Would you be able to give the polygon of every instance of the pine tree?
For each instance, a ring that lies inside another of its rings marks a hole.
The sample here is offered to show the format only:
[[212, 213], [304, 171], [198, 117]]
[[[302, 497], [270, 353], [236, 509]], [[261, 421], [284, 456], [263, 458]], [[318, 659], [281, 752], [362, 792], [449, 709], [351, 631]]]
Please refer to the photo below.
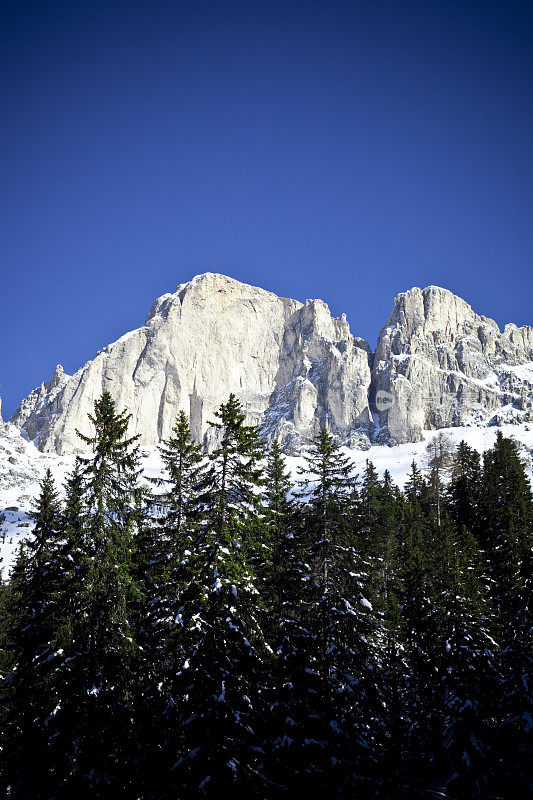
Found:
[[446, 782], [455, 796], [466, 798], [490, 796], [494, 756], [491, 750], [491, 718], [493, 711], [493, 699], [498, 689], [497, 658], [497, 645], [491, 635], [492, 621], [490, 616], [486, 587], [481, 577], [483, 562], [475, 538], [463, 524], [453, 539], [452, 558], [440, 597], [437, 629], [440, 636], [440, 652], [434, 660], [441, 678], [441, 695], [443, 707], [444, 731], [442, 744], [443, 766], [447, 774]]
[[86, 536], [85, 482], [81, 460], [77, 458], [71, 473], [67, 475], [65, 483], [65, 498], [61, 517], [62, 539], [60, 550], [60, 555], [64, 572], [64, 588], [61, 598], [63, 617], [65, 627], [64, 634], [64, 641], [70, 641], [72, 633], [72, 622], [75, 618], [79, 610], [77, 602], [82, 590], [82, 583], [88, 572], [88, 542]]
[[251, 531], [250, 523], [254, 516], [253, 512], [258, 506], [257, 488], [262, 485], [262, 470], [258, 463], [262, 455], [257, 427], [244, 425], [245, 415], [235, 395], [231, 394], [227, 403], [221, 405], [215, 416], [219, 420], [210, 424], [219, 433], [219, 444], [210, 455], [211, 466], [209, 476], [210, 510], [209, 524], [220, 537], [227, 537], [252, 551], [255, 547], [256, 541], [244, 541], [242, 536]]
[[185, 567], [192, 577], [181, 597], [180, 632], [176, 653], [176, 680], [174, 686], [174, 697], [179, 706], [182, 722], [179, 739], [175, 744], [175, 760], [172, 775], [179, 797], [217, 796], [224, 793], [245, 798], [260, 796], [262, 781], [260, 738], [257, 731], [263, 708], [263, 674], [268, 652], [257, 611], [260, 600], [251, 565], [255, 543], [250, 533], [261, 471], [258, 465], [257, 430], [244, 425], [244, 415], [236, 398], [231, 395], [228, 403], [222, 405], [216, 415], [221, 444], [211, 455], [210, 485], [211, 493], [208, 497], [207, 524], [202, 526], [195, 551], [188, 551]]
[[435, 716], [437, 684], [432, 663], [434, 626], [436, 610], [433, 589], [432, 562], [429, 556], [428, 539], [433, 536], [432, 528], [434, 523], [426, 518], [419, 501], [406, 504], [404, 538], [400, 552], [400, 568], [397, 582], [403, 619], [405, 624], [403, 635], [405, 646], [405, 658], [408, 666], [406, 683], [407, 695], [406, 712], [408, 730], [404, 763], [408, 777], [408, 796], [423, 795], [429, 785], [431, 761], [434, 750], [436, 721]]
[[398, 531], [401, 527], [401, 519], [403, 511], [400, 493], [393, 483], [389, 472], [385, 471], [382, 483], [373, 464], [368, 459], [363, 473], [355, 524], [358, 536], [361, 540], [365, 555], [371, 567], [372, 578], [370, 591], [372, 603], [376, 610], [385, 611], [388, 606], [388, 597], [397, 568], [398, 552], [399, 548]]
[[275, 539], [279, 533], [284, 531], [289, 523], [293, 508], [293, 504], [290, 498], [291, 486], [290, 476], [287, 471], [279, 442], [274, 440], [268, 453], [265, 471], [265, 482], [264, 495], [267, 512], [267, 519], [270, 531]]
[[530, 766], [533, 756], [533, 579], [533, 506], [531, 488], [516, 444], [498, 432], [494, 447], [485, 454], [482, 495], [482, 542], [490, 557], [491, 597], [499, 624], [499, 635], [501, 639], [503, 680], [500, 692], [500, 716], [502, 721], [497, 746], [502, 755], [502, 784], [517, 796], [533, 791]]
[[430, 496], [434, 504], [438, 528], [441, 524], [441, 509], [443, 490], [443, 478], [448, 475], [454, 452], [452, 443], [449, 437], [441, 431], [433, 437], [428, 443], [426, 448], [427, 464], [430, 471], [428, 485], [430, 492]]
[[95, 402], [94, 414], [88, 416], [94, 427], [94, 436], [79, 435], [92, 452], [92, 456], [80, 458], [80, 466], [70, 480], [67, 493], [66, 531], [73, 541], [68, 545], [78, 552], [78, 568], [82, 579], [74, 581], [75, 592], [68, 601], [74, 611], [64, 648], [62, 669], [64, 690], [60, 709], [56, 715], [57, 745], [64, 752], [64, 764], [58, 796], [71, 797], [80, 792], [95, 797], [131, 797], [132, 760], [135, 749], [131, 701], [136, 650], [130, 620], [130, 611], [138, 594], [132, 575], [133, 541], [139, 522], [139, 509], [143, 491], [139, 483], [140, 472], [135, 437], [126, 438], [129, 417], [125, 412], [117, 413], [111, 395], [106, 392]]
[[184, 411], [180, 411], [175, 422], [172, 437], [164, 442], [160, 449], [167, 476], [162, 483], [167, 487], [166, 492], [157, 499], [163, 504], [166, 510], [165, 525], [171, 530], [176, 539], [186, 527], [190, 529], [200, 521], [205, 503], [205, 460], [200, 446], [193, 441], [188, 418]]
[[271, 548], [271, 562], [265, 588], [267, 599], [267, 629], [276, 651], [276, 657], [267, 694], [268, 713], [265, 717], [263, 734], [267, 773], [271, 783], [270, 796], [284, 796], [303, 789], [302, 778], [310, 768], [307, 783], [312, 784], [314, 775], [312, 751], [316, 746], [315, 711], [321, 698], [321, 680], [315, 670], [308, 669], [313, 635], [306, 625], [306, 590], [309, 568], [305, 561], [305, 533], [298, 507], [290, 497], [292, 486], [278, 442], [274, 442], [268, 455], [265, 473], [265, 511], [268, 528], [268, 541]]
[[305, 504], [302, 515], [303, 532], [301, 538], [306, 551], [303, 561], [293, 573], [293, 583], [287, 586], [294, 599], [288, 598], [282, 623], [283, 638], [278, 649], [284, 686], [293, 687], [286, 697], [287, 709], [285, 731], [278, 732], [278, 739], [291, 745], [285, 748], [287, 763], [297, 768], [295, 789], [312, 796], [323, 796], [342, 784], [348, 792], [360, 779], [361, 755], [370, 745], [368, 727], [363, 723], [369, 704], [368, 650], [370, 623], [360, 554], [351, 542], [349, 525], [354, 482], [352, 465], [324, 428], [314, 439], [306, 456], [306, 464], [300, 473]]
[[206, 464], [200, 446], [194, 443], [186, 414], [182, 410], [177, 416], [172, 436], [159, 447], [165, 467], [163, 476], [155, 483], [164, 490], [153, 499], [155, 513], [142, 528], [143, 536], [137, 540], [136, 565], [139, 583], [144, 587], [139, 611], [137, 640], [141, 650], [139, 670], [139, 706], [142, 710], [140, 735], [142, 740], [142, 791], [144, 797], [164, 798], [171, 789], [169, 773], [176, 759], [175, 745], [180, 724], [179, 705], [174, 699], [176, 672], [179, 668], [179, 655], [181, 647], [183, 594], [193, 578], [192, 555], [198, 551], [203, 509], [206, 502]]
[[293, 528], [295, 508], [291, 496], [291, 480], [285, 466], [285, 461], [279, 444], [275, 439], [269, 451], [265, 468], [264, 491], [264, 528], [265, 534], [260, 544], [265, 554], [265, 572], [261, 577], [270, 596], [270, 604], [267, 610], [267, 623], [272, 630], [272, 637], [276, 637], [275, 629], [280, 613], [280, 605], [284, 591], [283, 584], [286, 573], [286, 560], [292, 551]]
[[374, 758], [375, 763], [372, 775], [372, 787], [376, 797], [390, 798], [409, 794], [410, 784], [406, 760], [406, 753], [409, 741], [410, 725], [408, 684], [409, 664], [405, 641], [405, 629], [406, 625], [401, 606], [395, 591], [390, 590], [387, 599], [387, 605], [381, 619], [377, 651], [375, 655], [375, 679], [379, 713], [376, 714], [376, 742]]
[[[200, 447], [193, 441], [187, 417], [183, 411], [178, 414], [171, 438], [163, 443], [160, 450], [165, 468], [163, 475], [155, 483], [165, 490], [152, 499], [155, 512], [142, 528], [142, 536], [137, 538], [136, 566], [139, 581], [144, 587], [143, 603], [149, 612], [144, 621], [146, 634], [149, 628], [165, 626], [167, 621], [174, 619], [178, 610], [179, 598], [191, 577], [184, 568], [189, 550], [194, 550], [206, 504], [206, 463]], [[143, 642], [144, 649], [164, 645], [165, 638], [158, 629], [156, 642]]]
[[[9, 583], [5, 580], [3, 572], [3, 560], [0, 555], [0, 683], [4, 682], [11, 668], [11, 653], [9, 647], [9, 631], [11, 624], [8, 608], [9, 608]], [[4, 538], [4, 531], [5, 515], [0, 513], [0, 537]], [[0, 748], [2, 745], [1, 732], [0, 734]]]
[[61, 653], [58, 649], [58, 633], [61, 627], [61, 614], [58, 600], [61, 591], [62, 571], [59, 557], [61, 528], [58, 495], [49, 469], [40, 485], [40, 494], [32, 515], [34, 522], [34, 536], [22, 543], [12, 575], [7, 613], [13, 624], [9, 637], [12, 650], [13, 668], [6, 681], [7, 695], [7, 711], [4, 721], [5, 742], [2, 752], [2, 774], [9, 789], [9, 798], [52, 797], [56, 780], [49, 722], [53, 720], [60, 700], [54, 676]]
[[393, 482], [390, 473], [386, 469], [381, 482], [373, 464], [368, 460], [361, 481], [361, 487], [355, 522], [355, 531], [361, 541], [369, 574], [368, 587], [375, 620], [375, 644], [372, 649], [374, 678], [374, 718], [372, 722], [376, 732], [371, 779], [371, 784], [376, 795], [386, 797], [403, 785], [405, 768], [404, 755], [408, 736], [407, 693], [407, 659], [404, 641], [405, 625], [400, 599], [402, 587], [399, 572], [404, 530], [404, 502], [400, 492]]
[[480, 508], [482, 484], [482, 475], [479, 452], [468, 446], [466, 442], [461, 441], [456, 451], [451, 470], [451, 479], [447, 488], [447, 505], [451, 516], [457, 526], [465, 526], [467, 530], [475, 535], [478, 531], [480, 522]]
[[310, 566], [307, 557], [308, 541], [306, 527], [301, 514], [294, 513], [290, 529], [280, 540], [275, 556], [279, 558], [276, 580], [273, 587], [277, 609], [274, 672], [268, 688], [268, 704], [269, 712], [264, 736], [268, 777], [273, 785], [272, 796], [324, 796], [329, 751], [324, 753], [328, 731], [327, 686], [317, 666], [316, 620], [310, 623], [316, 603], [314, 585], [309, 582]]
[[411, 464], [411, 469], [405, 485], [404, 491], [407, 501], [412, 504], [421, 502], [425, 489], [425, 481], [421, 471], [414, 460]]
[[532, 521], [533, 517], [531, 488], [515, 443], [498, 432], [495, 446], [484, 455], [484, 466], [481, 508], [482, 526], [482, 546], [490, 553], [493, 575], [493, 597], [497, 611], [507, 629], [511, 632], [515, 609], [509, 606], [517, 589], [524, 586], [528, 576], [529, 558], [532, 542]]

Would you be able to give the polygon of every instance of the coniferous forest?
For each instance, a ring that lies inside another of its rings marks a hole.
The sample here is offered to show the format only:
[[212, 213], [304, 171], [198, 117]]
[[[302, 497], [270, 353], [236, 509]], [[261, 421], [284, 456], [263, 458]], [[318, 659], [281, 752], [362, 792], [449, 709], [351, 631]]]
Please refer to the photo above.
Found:
[[172, 436], [160, 449], [165, 468], [159, 480], [143, 480], [137, 440], [128, 436], [128, 414], [118, 411], [108, 393], [95, 402], [86, 457], [79, 457], [61, 492], [47, 472], [34, 508], [34, 536], [23, 543], [9, 580], [0, 585], [1, 791], [10, 800], [101, 798], [168, 800], [206, 797], [257, 798], [525, 798], [533, 795], [533, 518], [531, 489], [515, 443], [498, 434], [494, 447], [482, 456], [463, 442], [453, 450], [441, 433], [430, 442], [425, 464], [413, 464], [403, 492], [368, 461], [362, 474], [355, 475], [348, 458], [325, 429], [310, 443], [300, 475], [291, 480], [279, 445], [266, 446], [233, 395], [215, 414], [216, 447], [207, 457], [193, 440], [185, 413], [178, 416]]

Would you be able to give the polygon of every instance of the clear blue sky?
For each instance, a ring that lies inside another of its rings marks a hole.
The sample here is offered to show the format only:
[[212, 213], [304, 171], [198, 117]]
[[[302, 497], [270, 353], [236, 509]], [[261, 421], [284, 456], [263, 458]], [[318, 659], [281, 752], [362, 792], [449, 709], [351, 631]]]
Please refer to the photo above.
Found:
[[389, 0], [302, 2], [249, 0], [243, 3], [193, 1], [3, 0], [0, 9], [1, 122], [0, 131], [1, 260], [0, 383], [4, 419], [36, 384], [49, 379], [58, 361], [71, 373], [108, 342], [142, 323], [153, 300], [199, 272], [217, 271], [295, 298], [322, 297], [336, 315], [346, 311], [354, 333], [374, 343], [397, 293], [415, 285], [442, 284], [500, 322], [532, 323], [533, 187], [533, 3], [510, 0]]

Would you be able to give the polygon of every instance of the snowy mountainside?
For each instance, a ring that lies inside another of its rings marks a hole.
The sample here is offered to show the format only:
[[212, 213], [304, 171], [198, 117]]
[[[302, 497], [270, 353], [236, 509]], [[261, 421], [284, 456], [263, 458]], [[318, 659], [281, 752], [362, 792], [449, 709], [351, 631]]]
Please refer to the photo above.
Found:
[[[72, 468], [75, 457], [40, 452], [34, 444], [23, 437], [14, 425], [0, 422], [0, 515], [4, 514], [5, 521], [0, 534], [0, 566], [4, 575], [8, 574], [18, 547], [23, 538], [31, 534], [32, 524], [29, 515], [34, 501], [39, 491], [39, 483], [49, 467], [60, 490], [67, 474]], [[397, 485], [403, 486], [413, 460], [424, 467], [426, 441], [435, 435], [435, 431], [425, 431], [423, 441], [403, 443], [394, 447], [376, 444], [365, 450], [343, 448], [353, 461], [355, 472], [361, 474], [367, 459], [373, 462], [380, 475], [388, 469]], [[493, 445], [498, 430], [519, 443], [522, 457], [527, 467], [529, 475], [533, 478], [533, 425], [523, 423], [517, 425], [507, 424], [500, 427], [456, 427], [443, 429], [456, 446], [462, 439], [481, 453]], [[146, 477], [157, 477], [162, 469], [162, 462], [156, 445], [141, 449], [141, 463]], [[305, 464], [303, 456], [287, 456], [287, 466], [295, 478], [299, 467]]]
[[13, 424], [0, 422], [0, 517], [4, 514], [5, 520], [0, 529], [0, 565], [4, 574], [10, 566], [19, 543], [31, 530], [32, 524], [28, 516], [39, 490], [39, 483], [49, 467], [57, 484], [62, 483], [74, 460], [73, 456], [64, 457], [40, 452], [33, 442], [29, 442]]
[[533, 421], [533, 327], [507, 324], [502, 331], [494, 320], [478, 314], [463, 299], [440, 287], [430, 286], [422, 290], [416, 287], [398, 296], [385, 328], [381, 331], [373, 361], [371, 395], [377, 399], [384, 395], [388, 401], [380, 410], [378, 402], [374, 418], [378, 427], [372, 439], [400, 443], [419, 440], [425, 430], [472, 425], [488, 426]]

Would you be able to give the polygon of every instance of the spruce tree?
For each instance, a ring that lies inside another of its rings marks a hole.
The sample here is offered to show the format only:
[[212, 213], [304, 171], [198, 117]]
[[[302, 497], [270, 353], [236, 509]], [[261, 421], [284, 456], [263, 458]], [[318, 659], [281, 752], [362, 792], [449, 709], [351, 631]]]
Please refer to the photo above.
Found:
[[180, 665], [183, 595], [194, 576], [192, 555], [200, 546], [202, 515], [206, 500], [206, 467], [201, 448], [193, 440], [187, 416], [182, 410], [178, 415], [170, 438], [159, 447], [165, 470], [155, 484], [164, 491], [154, 495], [152, 514], [143, 527], [136, 549], [136, 571], [143, 590], [137, 623], [137, 639], [141, 651], [139, 659], [139, 707], [142, 711], [139, 734], [142, 740], [141, 788], [144, 797], [165, 798], [171, 790], [172, 782], [168, 777], [176, 758], [176, 742], [181, 721], [178, 703], [175, 698], [175, 677]]
[[271, 534], [275, 539], [279, 533], [284, 531], [289, 523], [293, 508], [293, 504], [290, 498], [291, 486], [291, 481], [285, 465], [285, 461], [278, 441], [274, 440], [269, 450], [265, 468], [264, 495], [267, 512], [267, 520]]
[[188, 418], [184, 411], [179, 411], [171, 437], [159, 448], [165, 468], [165, 476], [161, 482], [167, 489], [157, 500], [163, 504], [166, 512], [165, 525], [172, 531], [174, 539], [178, 537], [185, 528], [191, 529], [200, 521], [205, 503], [204, 495], [206, 486], [205, 461], [201, 447], [193, 441]]
[[291, 495], [291, 481], [285, 465], [285, 460], [278, 441], [274, 440], [268, 453], [265, 470], [263, 498], [264, 502], [264, 535], [260, 544], [265, 555], [263, 562], [265, 569], [261, 577], [270, 596], [270, 604], [267, 610], [267, 621], [275, 639], [275, 626], [280, 613], [280, 605], [284, 591], [283, 584], [286, 573], [286, 560], [292, 550], [292, 544], [295, 508]]
[[[0, 555], [0, 683], [4, 682], [10, 670], [11, 664], [11, 654], [9, 646], [9, 631], [11, 626], [9, 612], [9, 583], [5, 578], [3, 570], [4, 566], [2, 557]], [[5, 515], [0, 513], [0, 538], [5, 536], [4, 530]], [[0, 748], [1, 746], [1, 733], [0, 735]]]
[[373, 791], [376, 797], [388, 798], [408, 794], [410, 787], [406, 756], [409, 741], [410, 727], [408, 679], [410, 667], [405, 642], [405, 632], [406, 624], [396, 590], [388, 592], [387, 605], [378, 622], [379, 627], [378, 646], [375, 655], [374, 671], [379, 712], [375, 714], [376, 742], [371, 775]]
[[53, 795], [57, 779], [53, 754], [52, 724], [61, 701], [55, 676], [61, 655], [58, 642], [61, 619], [60, 599], [63, 576], [59, 555], [61, 531], [59, 501], [51, 473], [48, 469], [40, 485], [40, 494], [32, 515], [34, 522], [33, 537], [22, 543], [12, 575], [7, 612], [13, 623], [9, 635], [13, 667], [6, 680], [7, 706], [4, 722], [5, 741], [2, 753], [2, 774], [9, 789], [8, 796], [15, 798], [48, 797]]
[[438, 528], [441, 524], [442, 510], [443, 482], [449, 473], [454, 451], [452, 443], [449, 437], [441, 431], [428, 442], [426, 450], [427, 465], [429, 469], [429, 478], [428, 483], [429, 497], [434, 507]]
[[437, 684], [432, 663], [433, 637], [436, 610], [433, 590], [432, 561], [429, 554], [428, 540], [433, 536], [434, 520], [428, 520], [419, 502], [415, 501], [407, 504], [405, 514], [404, 540], [400, 552], [400, 568], [397, 582], [404, 625], [405, 658], [408, 667], [406, 684], [407, 694], [406, 714], [408, 729], [404, 764], [410, 779], [408, 789], [413, 796], [424, 793], [428, 786], [431, 762], [435, 744], [435, 720], [433, 712], [436, 706]]
[[479, 453], [465, 442], [461, 441], [455, 454], [451, 469], [451, 478], [447, 487], [447, 507], [452, 518], [457, 526], [465, 526], [467, 530], [476, 536], [480, 523], [480, 508], [482, 485], [482, 473]]
[[[191, 577], [184, 568], [186, 551], [195, 549], [198, 535], [206, 505], [206, 463], [200, 447], [193, 441], [187, 416], [182, 410], [176, 419], [172, 437], [164, 442], [160, 448], [164, 469], [162, 476], [154, 482], [163, 490], [152, 498], [153, 513], [142, 529], [142, 536], [137, 538], [136, 566], [140, 582], [144, 588], [143, 603], [149, 612], [145, 622], [150, 627], [159, 627], [164, 621], [175, 618], [180, 595]], [[165, 636], [158, 636], [158, 640], [164, 640]]]
[[502, 755], [502, 784], [517, 795], [533, 791], [530, 766], [533, 759], [533, 579], [533, 504], [530, 484], [516, 444], [499, 431], [493, 448], [485, 453], [481, 509], [483, 544], [489, 554], [491, 570], [491, 597], [499, 624], [499, 634], [501, 643], [503, 680], [500, 691], [500, 712], [501, 724], [496, 745]]
[[375, 628], [375, 644], [372, 650], [374, 678], [374, 726], [376, 733], [371, 779], [376, 796], [387, 797], [404, 784], [405, 773], [404, 754], [408, 737], [407, 690], [407, 659], [404, 641], [405, 622], [400, 601], [402, 585], [398, 575], [402, 548], [404, 541], [404, 502], [387, 469], [381, 482], [373, 464], [368, 460], [362, 476], [360, 494], [355, 521], [355, 533], [361, 540], [369, 577], [369, 598], [372, 602]]
[[261, 796], [263, 782], [261, 740], [257, 730], [263, 709], [263, 671], [268, 651], [264, 638], [257, 609], [260, 599], [251, 565], [255, 542], [251, 535], [257, 490], [262, 474], [258, 464], [257, 430], [243, 424], [245, 417], [234, 395], [216, 413], [220, 444], [211, 455], [210, 490], [207, 500], [207, 523], [201, 527], [195, 551], [184, 553], [185, 568], [192, 577], [181, 595], [180, 628], [176, 652], [175, 700], [178, 704], [182, 722], [178, 739], [175, 743], [175, 758], [171, 778], [180, 797], [217, 796], [224, 793], [245, 798]]
[[402, 507], [400, 493], [393, 483], [389, 472], [385, 471], [382, 483], [373, 464], [368, 459], [361, 480], [361, 486], [356, 511], [355, 527], [365, 555], [371, 567], [372, 578], [370, 590], [372, 604], [378, 610], [385, 612], [388, 606], [389, 594], [397, 567], [399, 545], [398, 532], [401, 527]]
[[497, 645], [491, 634], [492, 622], [485, 584], [482, 579], [483, 560], [475, 539], [464, 524], [453, 538], [453, 554], [439, 602], [437, 629], [440, 641], [440, 651], [433, 660], [441, 679], [441, 695], [443, 722], [442, 759], [440, 763], [446, 773], [446, 782], [454, 796], [468, 798], [491, 795], [494, 754], [491, 750], [493, 699], [498, 690], [497, 657]]
[[258, 463], [262, 455], [257, 427], [244, 425], [246, 415], [235, 395], [231, 394], [227, 403], [221, 405], [215, 413], [216, 420], [210, 424], [218, 434], [218, 445], [210, 455], [211, 466], [209, 473], [208, 491], [210, 495], [209, 510], [209, 525], [222, 538], [228, 537], [234, 543], [253, 551], [256, 544], [256, 540], [246, 541], [254, 527], [249, 524], [253, 520], [254, 512], [258, 507], [259, 498], [257, 492], [263, 481], [262, 470]]
[[294, 686], [288, 701], [285, 741], [292, 741], [287, 753], [288, 763], [298, 765], [299, 774], [295, 788], [312, 796], [324, 796], [342, 785], [347, 792], [361, 781], [362, 754], [370, 748], [372, 734], [364, 720], [369, 718], [369, 632], [371, 627], [362, 558], [350, 536], [351, 506], [355, 479], [350, 461], [341, 451], [327, 430], [323, 429], [312, 442], [306, 455], [306, 465], [301, 470], [300, 486], [305, 505], [302, 511], [302, 543], [305, 548], [303, 563], [293, 576], [302, 585], [289, 587], [295, 594], [297, 605], [291, 609], [290, 599], [286, 610], [292, 610], [283, 624], [285, 635], [279, 647], [279, 656], [285, 669], [284, 684]]
[[106, 392], [95, 402], [93, 415], [88, 416], [95, 430], [92, 436], [79, 435], [91, 451], [91, 456], [80, 458], [80, 467], [69, 482], [66, 529], [78, 554], [81, 580], [75, 582], [75, 594], [69, 599], [75, 610], [65, 647], [63, 663], [64, 695], [56, 718], [59, 745], [66, 755], [58, 797], [71, 797], [80, 792], [95, 797], [131, 797], [132, 764], [134, 750], [134, 723], [131, 703], [136, 650], [129, 614], [139, 593], [132, 575], [133, 542], [139, 523], [139, 509], [143, 491], [139, 483], [140, 471], [135, 437], [126, 437], [130, 417], [124, 412], [118, 414], [110, 394]]
[[422, 473], [415, 461], [413, 460], [407, 481], [406, 481], [404, 489], [405, 496], [408, 502], [412, 504], [421, 502], [425, 489], [425, 481]]

